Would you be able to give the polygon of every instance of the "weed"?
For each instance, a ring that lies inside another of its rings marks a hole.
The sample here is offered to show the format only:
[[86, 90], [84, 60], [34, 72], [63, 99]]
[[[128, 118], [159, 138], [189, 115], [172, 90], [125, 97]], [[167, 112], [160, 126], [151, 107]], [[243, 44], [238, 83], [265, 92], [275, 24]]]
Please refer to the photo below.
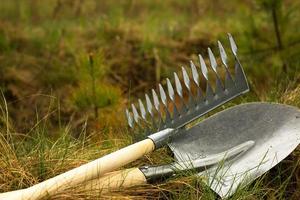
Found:
[[94, 117], [98, 119], [98, 112], [99, 108], [115, 105], [119, 101], [120, 97], [120, 93], [118, 89], [105, 83], [103, 79], [107, 69], [105, 67], [103, 63], [103, 56], [101, 52], [95, 55], [89, 54], [88, 58], [83, 58], [78, 66], [78, 70], [79, 72], [78, 76], [79, 84], [79, 89], [75, 90], [72, 99], [77, 108], [84, 110], [91, 108], [94, 110]]

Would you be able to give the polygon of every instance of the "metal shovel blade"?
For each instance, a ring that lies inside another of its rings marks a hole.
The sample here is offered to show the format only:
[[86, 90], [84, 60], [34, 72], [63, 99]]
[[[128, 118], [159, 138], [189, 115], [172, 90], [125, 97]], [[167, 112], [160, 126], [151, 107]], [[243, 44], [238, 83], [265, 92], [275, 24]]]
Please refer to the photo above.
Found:
[[222, 166], [215, 166], [199, 173], [199, 175], [207, 177], [207, 184], [222, 198], [232, 195], [238, 187], [248, 184], [269, 170], [290, 154], [298, 145], [300, 141], [300, 110], [294, 107], [280, 104], [266, 103], [249, 103], [236, 106], [216, 114], [204, 120], [181, 135], [175, 136], [169, 146], [174, 153], [175, 159], [179, 162], [183, 162], [189, 160], [195, 160], [202, 158], [210, 157], [219, 153], [235, 147], [247, 141], [254, 141], [254, 145], [244, 153], [233, 159], [225, 160]]

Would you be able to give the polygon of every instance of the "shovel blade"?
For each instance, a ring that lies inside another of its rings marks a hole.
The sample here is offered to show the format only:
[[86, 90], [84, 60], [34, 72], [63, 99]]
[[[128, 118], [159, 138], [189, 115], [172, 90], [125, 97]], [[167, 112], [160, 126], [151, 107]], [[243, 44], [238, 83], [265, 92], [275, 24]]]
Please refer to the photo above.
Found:
[[254, 146], [242, 155], [228, 161], [226, 160], [222, 163], [198, 174], [202, 176], [206, 176], [207, 183], [220, 197], [224, 198], [232, 195], [238, 187], [248, 184], [269, 170], [290, 154], [298, 145], [300, 141], [300, 112], [297, 108], [280, 104], [264, 103], [249, 103], [237, 106], [218, 113], [210, 117], [173, 139], [169, 145], [178, 161], [191, 160], [208, 157], [234, 147], [246, 141], [251, 140], [255, 142]]

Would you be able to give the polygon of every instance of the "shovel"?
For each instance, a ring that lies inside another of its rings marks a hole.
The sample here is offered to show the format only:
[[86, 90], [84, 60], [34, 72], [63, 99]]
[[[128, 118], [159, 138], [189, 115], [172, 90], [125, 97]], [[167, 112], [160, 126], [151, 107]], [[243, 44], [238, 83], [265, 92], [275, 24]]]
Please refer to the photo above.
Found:
[[300, 141], [300, 113], [299, 109], [294, 107], [280, 104], [266, 103], [248, 103], [233, 107], [218, 113], [204, 120], [184, 133], [172, 138], [168, 145], [172, 151], [176, 162], [168, 165], [158, 166], [146, 166], [138, 168], [134, 168], [111, 173], [99, 178], [86, 183], [82, 186], [84, 189], [101, 190], [109, 190], [141, 184], [157, 182], [174, 175], [183, 171], [191, 170], [207, 180], [206, 184], [222, 198], [231, 196], [236, 190], [239, 187], [245, 186], [272, 168], [289, 155], [298, 145]]
[[[208, 47], [208, 55], [211, 68], [207, 68], [204, 58], [199, 54], [199, 61], [202, 78], [205, 83], [205, 94], [200, 86], [200, 78], [199, 71], [194, 63], [190, 60], [190, 70], [192, 75], [190, 80], [187, 69], [182, 66], [183, 87], [178, 75], [174, 72], [175, 91], [169, 79], [166, 80], [168, 92], [168, 97], [160, 83], [159, 87], [160, 101], [154, 89], [152, 91], [153, 103], [146, 93], [145, 98], [147, 107], [145, 108], [143, 102], [139, 99], [139, 113], [133, 103], [131, 107], [131, 112], [126, 109], [126, 114], [129, 126], [140, 133], [143, 132], [146, 139], [119, 150], [103, 157], [52, 178], [26, 189], [0, 194], [0, 199], [39, 199], [46, 196], [50, 196], [71, 186], [75, 186], [79, 184], [101, 176], [107, 173], [115, 170], [167, 144], [171, 138], [176, 138], [178, 133], [182, 133], [186, 131], [184, 127], [191, 122], [223, 104], [249, 91], [249, 87], [244, 72], [237, 55], [237, 47], [232, 36], [228, 33], [229, 42], [234, 62], [234, 77], [231, 72], [228, 65], [227, 56], [221, 42], [218, 41], [218, 47], [225, 77], [223, 81], [219, 75], [217, 61], [211, 49]], [[212, 74], [216, 82], [214, 88], [211, 84], [209, 80]], [[188, 101], [185, 100], [184, 93], [188, 94]], [[203, 136], [198, 135], [199, 139]]]

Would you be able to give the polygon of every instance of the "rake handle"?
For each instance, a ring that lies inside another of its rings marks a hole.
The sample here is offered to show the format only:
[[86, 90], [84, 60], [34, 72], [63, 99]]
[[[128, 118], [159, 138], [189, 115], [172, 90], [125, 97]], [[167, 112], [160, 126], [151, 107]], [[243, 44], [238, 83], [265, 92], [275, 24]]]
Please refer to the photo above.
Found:
[[35, 200], [40, 199], [47, 196], [50, 196], [65, 189], [70, 187], [74, 187], [81, 183], [97, 178], [106, 173], [113, 171], [118, 168], [127, 164], [139, 158], [147, 153], [152, 152], [155, 148], [154, 142], [150, 139], [146, 139], [126, 147], [93, 161], [71, 170], [40, 183], [33, 186], [29, 188], [10, 192], [0, 194], [0, 200], [4, 200], [8, 199], [13, 200]]

